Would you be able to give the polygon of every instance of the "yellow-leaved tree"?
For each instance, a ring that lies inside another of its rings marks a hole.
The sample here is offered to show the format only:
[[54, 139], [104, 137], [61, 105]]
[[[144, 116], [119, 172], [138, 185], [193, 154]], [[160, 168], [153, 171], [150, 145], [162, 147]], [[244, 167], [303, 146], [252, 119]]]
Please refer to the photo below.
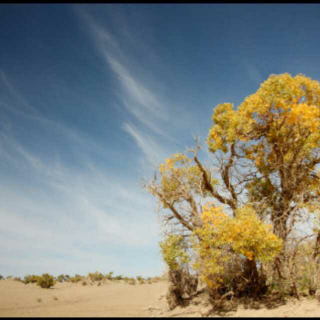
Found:
[[261, 263], [271, 261], [282, 251], [282, 240], [272, 233], [272, 226], [261, 221], [256, 214], [252, 207], [247, 206], [237, 209], [235, 218], [226, 214], [221, 207], [212, 206], [208, 205], [204, 206], [202, 215], [203, 219], [203, 227], [195, 229], [194, 233], [202, 241], [193, 240], [193, 247], [197, 254], [197, 259], [194, 264], [194, 268], [200, 271], [202, 280], [212, 289], [223, 289], [236, 291], [237, 287], [229, 285], [235, 281], [239, 282], [235, 285], [239, 286], [241, 280], [235, 278], [234, 270], [232, 270], [231, 279], [226, 279], [226, 268], [230, 267], [231, 260], [236, 256], [241, 256], [247, 258], [247, 265], [244, 271], [240, 276], [245, 274], [248, 286], [244, 285], [242, 289], [257, 294], [265, 289], [265, 284], [260, 282], [256, 262]]
[[[209, 285], [214, 283], [212, 275], [223, 273], [221, 259], [227, 259], [225, 252], [240, 256], [251, 270], [248, 274], [256, 274], [251, 279], [256, 282], [259, 275], [256, 266], [272, 260], [276, 276], [284, 279], [283, 270], [293, 249], [291, 245], [292, 240], [301, 236], [301, 225], [318, 215], [320, 195], [320, 174], [318, 170], [320, 159], [320, 83], [300, 74], [294, 77], [286, 73], [278, 75], [271, 75], [260, 87], [257, 92], [247, 97], [237, 108], [231, 103], [224, 103], [215, 107], [212, 118], [213, 122], [206, 141], [212, 158], [212, 167], [207, 167], [199, 161], [198, 153], [200, 148], [199, 144], [184, 154], [175, 154], [159, 167], [158, 173], [153, 180], [146, 183], [147, 190], [157, 197], [163, 211], [163, 221], [170, 229], [171, 233], [183, 235], [197, 256], [198, 268]], [[316, 239], [313, 257], [319, 256], [320, 236], [315, 228], [312, 234]], [[192, 234], [195, 240], [190, 241]], [[210, 201], [211, 206], [205, 206]]]

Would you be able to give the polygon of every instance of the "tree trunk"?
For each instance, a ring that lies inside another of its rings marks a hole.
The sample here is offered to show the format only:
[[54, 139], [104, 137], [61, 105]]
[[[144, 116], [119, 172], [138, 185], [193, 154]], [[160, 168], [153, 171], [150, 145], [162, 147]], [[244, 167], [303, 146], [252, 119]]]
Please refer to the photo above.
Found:
[[283, 242], [283, 246], [282, 250], [279, 255], [278, 255], [274, 261], [274, 274], [276, 274], [279, 280], [284, 279], [283, 274], [283, 269], [286, 262], [286, 249], [287, 229], [287, 225], [288, 215], [283, 214], [284, 210], [280, 211], [280, 215], [279, 213], [273, 216], [272, 215], [273, 230], [274, 234], [280, 238]]
[[245, 291], [247, 291], [245, 293], [250, 296], [255, 296], [259, 294], [263, 294], [266, 293], [266, 289], [265, 278], [261, 276], [262, 277], [260, 277], [255, 260], [252, 260], [246, 259], [246, 265], [245, 276], [248, 281], [247, 287]]

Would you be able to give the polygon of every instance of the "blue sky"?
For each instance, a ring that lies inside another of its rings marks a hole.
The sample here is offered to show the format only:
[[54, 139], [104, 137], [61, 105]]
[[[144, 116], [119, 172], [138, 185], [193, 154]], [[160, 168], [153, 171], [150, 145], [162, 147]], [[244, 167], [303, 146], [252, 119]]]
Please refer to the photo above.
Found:
[[320, 81], [319, 5], [223, 4], [25, 4], [0, 5], [0, 195], [0, 274], [19, 276], [49, 272], [53, 275], [112, 271], [116, 274], [151, 276], [160, 275], [164, 270], [158, 246], [161, 239], [155, 200], [141, 188], [141, 179], [152, 176], [154, 164], [158, 164], [173, 153], [182, 151], [193, 144], [193, 134], [199, 136], [203, 145], [210, 126], [213, 108], [219, 103], [231, 102], [237, 105], [247, 96], [255, 92], [261, 83], [272, 74], [289, 73], [293, 75], [300, 73]]

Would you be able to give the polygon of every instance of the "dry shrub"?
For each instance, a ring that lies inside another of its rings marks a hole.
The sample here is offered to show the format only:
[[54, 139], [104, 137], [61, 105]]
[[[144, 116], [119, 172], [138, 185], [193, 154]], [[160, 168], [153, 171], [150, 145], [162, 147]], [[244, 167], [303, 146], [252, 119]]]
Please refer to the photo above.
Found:
[[23, 283], [23, 279], [22, 281], [20, 277], [16, 277], [15, 276], [14, 281], [21, 282]]
[[70, 281], [73, 283], [77, 283], [81, 281], [83, 278], [81, 275], [76, 274], [74, 277], [70, 277]]
[[102, 281], [104, 279], [104, 275], [101, 273], [97, 271], [94, 273], [89, 273], [88, 276], [89, 277], [91, 281], [95, 282], [96, 281]]
[[55, 285], [54, 277], [53, 276], [46, 273], [47, 274], [43, 274], [40, 278], [39, 276], [37, 280], [37, 285], [41, 287], [42, 288], [49, 288]]
[[191, 275], [186, 271], [181, 270], [183, 269], [173, 269], [175, 270], [170, 270], [168, 275], [170, 284], [166, 297], [170, 310], [174, 309], [176, 306], [183, 305], [183, 300], [185, 296], [189, 297], [197, 291], [198, 283], [198, 277]]
[[299, 298], [299, 295], [308, 295], [313, 296], [320, 287], [320, 257], [315, 252], [315, 245], [313, 240], [301, 238], [303, 239], [292, 241], [290, 242], [284, 255], [282, 258], [283, 265], [281, 274], [278, 273], [273, 264], [267, 264], [264, 266], [268, 279], [270, 291], [279, 293], [283, 296], [289, 295]]
[[37, 283], [37, 282], [39, 278], [39, 276], [33, 275], [27, 275], [24, 277], [24, 281], [22, 281], [26, 284], [31, 283]]
[[67, 281], [67, 277], [64, 275], [62, 274], [58, 276], [56, 280], [59, 282], [62, 282]]
[[128, 281], [128, 284], [131, 285], [135, 285], [136, 284], [136, 280], [134, 278], [130, 278]]
[[109, 273], [105, 275], [105, 279], [110, 280], [114, 279], [112, 277], [113, 272], [112, 271], [110, 272]]

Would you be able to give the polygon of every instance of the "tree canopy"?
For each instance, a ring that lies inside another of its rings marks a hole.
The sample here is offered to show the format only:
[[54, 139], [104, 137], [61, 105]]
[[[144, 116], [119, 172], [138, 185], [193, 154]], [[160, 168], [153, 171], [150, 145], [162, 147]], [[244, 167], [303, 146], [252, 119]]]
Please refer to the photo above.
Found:
[[[162, 220], [171, 234], [179, 234], [185, 237], [195, 237], [197, 245], [193, 246], [203, 266], [208, 256], [211, 264], [220, 255], [215, 250], [226, 246], [233, 252], [246, 257], [250, 265], [256, 270], [256, 261], [271, 260], [283, 266], [292, 240], [297, 238], [300, 225], [318, 216], [320, 191], [320, 173], [318, 169], [320, 161], [320, 83], [300, 74], [294, 77], [286, 73], [278, 75], [271, 75], [260, 87], [257, 92], [249, 96], [237, 107], [230, 103], [223, 103], [215, 107], [212, 118], [213, 124], [209, 131], [206, 142], [212, 158], [210, 167], [200, 162], [198, 155], [200, 144], [184, 153], [175, 154], [160, 166], [154, 179], [146, 184], [147, 190], [157, 197], [163, 211]], [[318, 234], [314, 257], [318, 255], [320, 239]], [[315, 224], [312, 236], [317, 236], [317, 229]], [[214, 270], [208, 267], [206, 272]]]

